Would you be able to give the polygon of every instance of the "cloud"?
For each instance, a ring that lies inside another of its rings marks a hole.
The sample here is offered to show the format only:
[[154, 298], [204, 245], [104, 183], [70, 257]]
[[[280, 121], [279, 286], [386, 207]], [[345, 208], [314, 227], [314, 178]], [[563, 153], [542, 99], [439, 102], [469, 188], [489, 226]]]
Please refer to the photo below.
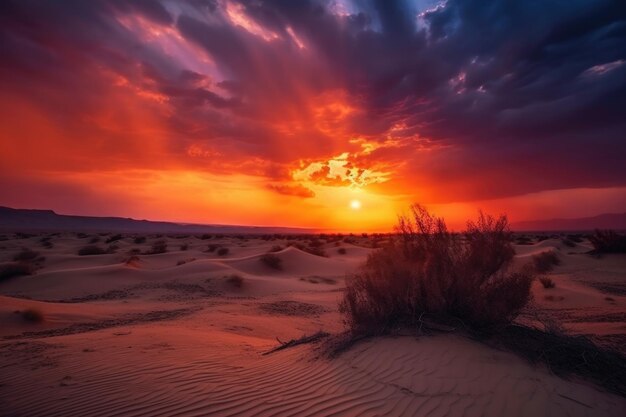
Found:
[[293, 196], [303, 198], [311, 198], [315, 197], [315, 193], [311, 190], [299, 184], [292, 185], [280, 184], [268, 184], [267, 188], [279, 194]]
[[489, 2], [480, 0], [416, 1], [217, 1], [125, 1], [109, 0], [49, 2], [18, 0], [0, 3], [0, 118], [5, 136], [0, 163], [25, 173], [70, 171], [78, 175], [87, 171], [135, 168], [171, 170], [187, 169], [224, 176], [243, 174], [257, 178], [275, 192], [313, 198], [311, 187], [365, 188], [386, 195], [437, 203], [483, 200], [553, 189], [625, 186], [626, 174], [621, 161], [626, 154], [626, 123], [622, 114], [626, 104], [626, 10], [619, 2], [608, 0]]

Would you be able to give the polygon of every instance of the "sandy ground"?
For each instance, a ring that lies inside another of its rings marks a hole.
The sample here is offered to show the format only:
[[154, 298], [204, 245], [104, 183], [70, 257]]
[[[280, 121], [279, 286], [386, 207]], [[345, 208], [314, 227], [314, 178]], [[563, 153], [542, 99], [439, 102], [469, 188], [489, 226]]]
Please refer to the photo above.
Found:
[[[10, 279], [0, 284], [0, 416], [167, 416], [239, 415], [258, 416], [283, 415], [312, 416], [348, 415], [487, 416], [623, 416], [626, 412], [626, 400], [579, 380], [564, 380], [507, 352], [499, 351], [454, 335], [423, 337], [389, 337], [365, 341], [335, 359], [325, 359], [315, 345], [303, 345], [266, 355], [262, 355], [282, 342], [321, 330], [335, 334], [345, 330], [337, 307], [346, 274], [358, 267], [370, 251], [367, 239], [322, 244], [329, 257], [319, 257], [287, 245], [287, 240], [226, 237], [203, 240], [196, 237], [152, 237], [137, 245], [129, 235], [111, 244], [118, 246], [114, 254], [78, 256], [76, 251], [87, 245], [93, 234], [79, 239], [75, 234], [62, 233], [48, 237], [52, 247], [43, 247], [42, 235], [26, 237], [6, 234], [0, 244], [0, 262], [10, 261], [23, 248], [31, 248], [46, 257], [35, 275]], [[626, 256], [590, 257], [585, 242], [570, 247], [553, 238], [534, 244], [516, 246], [518, 263], [528, 262], [533, 254], [548, 250], [556, 251], [563, 262], [548, 274], [557, 286], [546, 290], [538, 282], [533, 286], [535, 310], [556, 317], [570, 332], [592, 335], [598, 342], [620, 347], [626, 344]], [[260, 257], [277, 244], [283, 248], [275, 253], [282, 261], [282, 270], [275, 270], [260, 261]], [[41, 311], [45, 317], [42, 323], [27, 322], [19, 312], [31, 308]], [[146, 255], [154, 242], [163, 239], [168, 243], [167, 253]], [[211, 244], [230, 249], [226, 256], [206, 251]], [[241, 288], [232, 283], [233, 274], [243, 278]], [[105, 235], [95, 245], [106, 248]], [[131, 259], [130, 250], [142, 252]]]

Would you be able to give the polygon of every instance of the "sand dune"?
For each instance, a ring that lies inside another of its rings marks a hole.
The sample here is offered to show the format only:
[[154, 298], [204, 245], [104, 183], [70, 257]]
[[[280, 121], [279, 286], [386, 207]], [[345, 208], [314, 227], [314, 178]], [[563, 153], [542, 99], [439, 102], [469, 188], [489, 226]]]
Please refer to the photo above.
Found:
[[[140, 245], [124, 238], [115, 254], [78, 257], [75, 252], [85, 242], [68, 235], [58, 236], [52, 249], [40, 249], [37, 237], [3, 241], [5, 262], [23, 247], [31, 247], [47, 256], [43, 268], [34, 275], [11, 279], [0, 284], [0, 398], [2, 415], [45, 416], [272, 416], [388, 415], [497, 416], [623, 416], [626, 400], [580, 380], [564, 380], [509, 353], [454, 336], [380, 338], [363, 342], [336, 358], [328, 359], [317, 345], [304, 345], [263, 356], [279, 342], [322, 330], [337, 334], [344, 329], [337, 307], [345, 274], [355, 270], [372, 249], [343, 243], [348, 253], [339, 255], [334, 242], [323, 245], [329, 257], [320, 257], [286, 245], [287, 241], [224, 238], [216, 243], [230, 249], [226, 257], [207, 251], [207, 242], [192, 237], [184, 239], [166, 238], [170, 251], [156, 255], [141, 255], [130, 266], [124, 262], [130, 249], [148, 250], [155, 237]], [[606, 342], [626, 334], [622, 316], [626, 311], [626, 297], [601, 287], [607, 283], [618, 287], [626, 282], [624, 257], [596, 259], [560, 246], [558, 238], [531, 245], [518, 245], [518, 262], [528, 261], [532, 255], [549, 249], [558, 252], [563, 262], [549, 274], [557, 286], [549, 290], [536, 283], [533, 288], [536, 308], [560, 318], [574, 333], [591, 334]], [[258, 259], [277, 243], [286, 248], [274, 253], [282, 260], [282, 270], [272, 270]], [[41, 311], [46, 319], [40, 323], [28, 323], [17, 312], [31, 308]], [[228, 278], [235, 275], [241, 278], [240, 287]], [[182, 243], [188, 242], [188, 250], [177, 250]]]

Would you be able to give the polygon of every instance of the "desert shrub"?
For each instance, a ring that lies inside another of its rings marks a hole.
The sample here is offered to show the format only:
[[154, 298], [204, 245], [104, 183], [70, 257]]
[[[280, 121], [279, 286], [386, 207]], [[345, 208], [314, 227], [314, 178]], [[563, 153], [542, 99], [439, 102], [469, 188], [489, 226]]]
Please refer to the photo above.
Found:
[[560, 260], [556, 252], [552, 251], [548, 251], [533, 255], [532, 260], [535, 270], [540, 273], [545, 273], [551, 271], [555, 266], [560, 264]]
[[229, 252], [229, 248], [225, 247], [220, 247], [216, 252], [218, 256], [224, 256], [228, 254]]
[[532, 245], [533, 243], [532, 239], [528, 236], [526, 235], [522, 235], [516, 238], [516, 244], [521, 245]]
[[114, 234], [106, 239], [105, 242], [105, 243], [109, 244], [117, 241], [122, 239], [124, 237], [120, 234]]
[[147, 238], [144, 236], [136, 236], [133, 240], [134, 243], [137, 244], [142, 244], [146, 242]]
[[100, 237], [96, 235], [97, 236], [93, 236], [89, 241], [89, 244], [94, 244], [99, 242], [100, 241]]
[[337, 251], [337, 253], [343, 255], [347, 253], [346, 249], [344, 248], [339, 248]]
[[547, 277], [543, 276], [545, 277], [540, 277], [539, 280], [542, 285], [545, 289], [550, 289], [555, 288], [556, 284], [555, 283], [551, 278]]
[[34, 308], [30, 308], [21, 312], [21, 315], [24, 320], [35, 323], [40, 323], [44, 321], [44, 317], [43, 313], [39, 310]]
[[187, 251], [189, 248], [189, 244], [185, 243], [180, 246], [180, 250], [183, 251]]
[[6, 263], [0, 264], [0, 282], [16, 277], [20, 276], [31, 275], [34, 273], [35, 268], [31, 265], [27, 263], [19, 262], [8, 262]]
[[215, 252], [220, 246], [221, 245], [215, 244], [209, 244], [207, 248], [207, 252]]
[[92, 245], [88, 245], [83, 247], [78, 250], [78, 255], [80, 256], [95, 255], [100, 255], [105, 254], [108, 252], [106, 250], [98, 246]]
[[227, 277], [226, 282], [236, 288], [240, 288], [243, 286], [244, 280], [241, 276], [234, 274]]
[[571, 248], [576, 247], [576, 242], [568, 238], [563, 238], [561, 241], [564, 245]]
[[284, 249], [283, 248], [283, 247], [279, 245], [273, 245], [268, 252], [278, 252]]
[[350, 329], [355, 333], [384, 332], [396, 326], [417, 326], [424, 314], [435, 320], [459, 319], [472, 329], [491, 330], [510, 323], [531, 298], [532, 273], [526, 269], [520, 272], [512, 271], [511, 267], [514, 254], [507, 218], [503, 216], [496, 219], [481, 213], [477, 222], [469, 222], [464, 235], [459, 236], [449, 232], [443, 219], [434, 217], [418, 204], [411, 207], [411, 216], [400, 217], [397, 227], [397, 235], [384, 247], [370, 254], [363, 268], [345, 281], [347, 286], [340, 308]]
[[293, 241], [289, 241], [287, 244], [288, 246], [292, 246], [297, 248], [305, 252], [318, 256], [323, 257], [327, 257], [327, 255], [323, 248], [319, 246], [311, 247], [313, 246], [308, 246], [299, 242]]
[[146, 253], [148, 254], [159, 254], [166, 253], [167, 251], [167, 242], [164, 240], [158, 240], [154, 242], [153, 243], [151, 249]]
[[23, 248], [21, 252], [17, 253], [13, 258], [14, 261], [19, 262], [33, 262], [46, 260], [40, 254], [40, 253], [27, 248]]
[[281, 258], [273, 254], [269, 253], [263, 255], [259, 258], [262, 263], [269, 267], [273, 269], [280, 270], [282, 269], [282, 262]]
[[593, 252], [598, 254], [607, 253], [626, 253], [626, 235], [620, 234], [612, 230], [597, 230], [588, 238], [594, 248]]
[[214, 236], [210, 234], [204, 234], [199, 237], [202, 240], [207, 240], [212, 238]]

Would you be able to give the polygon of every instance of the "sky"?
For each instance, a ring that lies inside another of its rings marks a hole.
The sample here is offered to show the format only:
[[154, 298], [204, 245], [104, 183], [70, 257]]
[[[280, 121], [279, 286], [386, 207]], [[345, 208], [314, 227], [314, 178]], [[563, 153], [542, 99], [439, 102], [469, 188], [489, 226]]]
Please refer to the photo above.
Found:
[[0, 205], [22, 208], [44, 208], [67, 214], [120, 216], [182, 222], [310, 227], [338, 230], [387, 231], [412, 202], [424, 205], [456, 227], [481, 210], [495, 214], [507, 213], [511, 221], [588, 216], [626, 209], [626, 7], [622, 0], [433, 1], [317, 0], [58, 1], [4, 0], [0, 6]]

